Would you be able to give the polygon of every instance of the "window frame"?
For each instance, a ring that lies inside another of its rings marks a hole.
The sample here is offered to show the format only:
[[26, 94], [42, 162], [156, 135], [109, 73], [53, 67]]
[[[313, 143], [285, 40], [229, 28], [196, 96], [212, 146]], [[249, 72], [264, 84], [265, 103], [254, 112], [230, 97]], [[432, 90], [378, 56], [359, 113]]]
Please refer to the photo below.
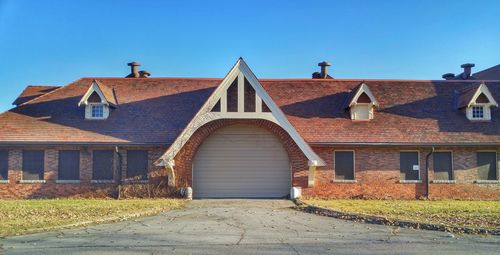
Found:
[[[469, 120], [474, 121], [487, 121], [491, 120], [491, 107], [489, 104], [485, 103], [475, 103], [467, 107], [467, 116]], [[474, 117], [474, 108], [476, 107], [480, 107], [484, 110], [482, 110], [483, 117]]]
[[5, 178], [0, 179], [0, 183], [8, 183], [9, 179], [9, 153], [10, 153], [8, 149], [0, 149], [0, 152], [5, 152], [6, 156], [6, 158], [5, 162], [0, 161], [0, 168], [3, 163], [6, 167]]
[[146, 171], [144, 175], [143, 174], [143, 178], [139, 179], [139, 181], [147, 181], [149, 178], [148, 174], [149, 174], [150, 167], [149, 160], [149, 150], [133, 149], [129, 150], [127, 150], [126, 162], [127, 162], [126, 166], [125, 177], [127, 179], [131, 179], [137, 176], [129, 176], [129, 165], [130, 167], [129, 160], [129, 156], [131, 151], [136, 152], [140, 152], [145, 153], [146, 159]]
[[[104, 104], [100, 103], [91, 103], [89, 104], [90, 108], [90, 117], [94, 119], [99, 119], [104, 118]], [[100, 116], [94, 115], [94, 113], [98, 113], [102, 114]], [[94, 109], [99, 109], [100, 108], [99, 112], [98, 110], [94, 111]]]
[[[81, 177], [81, 151], [79, 150], [59, 150], [58, 153], [58, 170], [57, 181], [65, 182], [66, 181], [70, 181], [68, 182], [75, 181], [80, 181]], [[61, 152], [70, 152], [70, 151], [74, 152], [78, 152], [78, 178], [76, 179], [61, 179]]]
[[[92, 150], [92, 177], [91, 182], [94, 183], [110, 183], [114, 182], [116, 176], [115, 175], [115, 164], [116, 164], [114, 155], [114, 151], [110, 149], [100, 149], [96, 150]], [[95, 157], [94, 153], [98, 151], [104, 151], [111, 152], [111, 178], [109, 179], [96, 179], [95, 158]]]
[[476, 181], [477, 182], [493, 182], [500, 181], [499, 171], [498, 158], [498, 151], [494, 150], [476, 150], [476, 168], [478, 168], [478, 153], [485, 152], [495, 153], [495, 158], [496, 166], [495, 164], [496, 174], [496, 179], [492, 180], [485, 180], [479, 179], [479, 175]]
[[[412, 182], [412, 181], [416, 182], [420, 182], [422, 181], [421, 170], [421, 165], [420, 150], [400, 150], [399, 153], [400, 161], [399, 165], [400, 164], [399, 168], [400, 172], [400, 181], [403, 182]], [[418, 172], [418, 179], [415, 180], [401, 179], [401, 152], [416, 152], [417, 154], [417, 161], [419, 169]]]
[[[356, 163], [355, 150], [334, 150], [333, 161], [333, 166], [334, 176], [335, 176], [333, 181], [336, 182], [356, 182]], [[337, 179], [336, 168], [336, 152], [352, 152], [353, 166], [353, 179]]]
[[[22, 152], [22, 160], [21, 165], [22, 171], [20, 183], [41, 183], [45, 182], [45, 161], [46, 151], [42, 149], [23, 149]], [[25, 153], [28, 152], [41, 152], [42, 154], [42, 168], [37, 170], [42, 170], [40, 171], [42, 172], [37, 174], [39, 175], [41, 174], [41, 178], [35, 179], [26, 179], [24, 175], [25, 171], [25, 162], [26, 158]]]
[[432, 162], [432, 166], [433, 178], [432, 182], [435, 183], [452, 183], [456, 181], [455, 179], [454, 168], [454, 155], [453, 150], [435, 150], [433, 153], [433, 154], [437, 152], [448, 152], [450, 153], [451, 161], [451, 178], [447, 180], [439, 179], [435, 179], [434, 158], [434, 156], [433, 155]]

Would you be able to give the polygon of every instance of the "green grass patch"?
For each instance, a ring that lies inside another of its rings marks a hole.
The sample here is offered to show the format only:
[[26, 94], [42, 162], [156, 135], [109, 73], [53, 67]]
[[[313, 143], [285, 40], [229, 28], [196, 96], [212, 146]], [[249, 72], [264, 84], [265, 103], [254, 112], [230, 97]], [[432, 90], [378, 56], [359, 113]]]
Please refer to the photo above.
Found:
[[132, 199], [122, 200], [100, 199], [41, 199], [39, 200], [0, 200], [0, 236], [5, 236], [22, 234], [71, 225], [88, 224], [99, 222], [117, 221], [121, 219], [137, 216], [152, 215], [165, 211], [183, 207], [187, 201], [178, 199]]
[[340, 199], [336, 200], [306, 199], [304, 202], [308, 204], [331, 209], [343, 212], [381, 216], [393, 220], [406, 220], [423, 223], [442, 224], [452, 226], [495, 229], [500, 227], [500, 201], [469, 201], [447, 200], [438, 201], [404, 200], [346, 200]]

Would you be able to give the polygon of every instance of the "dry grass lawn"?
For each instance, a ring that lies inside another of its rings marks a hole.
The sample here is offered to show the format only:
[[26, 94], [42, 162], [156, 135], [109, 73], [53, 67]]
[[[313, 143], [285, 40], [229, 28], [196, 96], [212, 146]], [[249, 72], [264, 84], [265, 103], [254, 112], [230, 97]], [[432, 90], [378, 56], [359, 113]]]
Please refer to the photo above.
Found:
[[100, 222], [118, 221], [121, 219], [137, 216], [153, 215], [165, 211], [182, 207], [186, 202], [185, 200], [175, 199], [138, 199], [122, 200], [100, 199], [42, 199], [38, 200], [0, 200], [0, 236], [15, 235], [46, 230], [71, 225], [82, 225]]
[[390, 219], [407, 220], [424, 223], [442, 224], [450, 226], [471, 227], [475, 228], [479, 227], [493, 229], [500, 227], [500, 201], [463, 201], [451, 200], [435, 201], [387, 200], [335, 200], [305, 199], [305, 203], [344, 212], [381, 216]]

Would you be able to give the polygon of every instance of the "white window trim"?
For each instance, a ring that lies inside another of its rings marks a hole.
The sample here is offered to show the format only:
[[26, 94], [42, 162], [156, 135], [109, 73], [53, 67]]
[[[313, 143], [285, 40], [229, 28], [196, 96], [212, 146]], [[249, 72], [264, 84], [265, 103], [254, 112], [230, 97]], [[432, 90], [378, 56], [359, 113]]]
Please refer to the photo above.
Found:
[[477, 164], [478, 166], [477, 160], [478, 162], [477, 153], [482, 152], [494, 152], [495, 154], [496, 169], [497, 173], [496, 172], [497, 179], [495, 180], [484, 180], [478, 179], [473, 182], [475, 183], [482, 184], [486, 184], [490, 183], [491, 184], [500, 183], [499, 171], [498, 156], [498, 151], [494, 150], [476, 150], [476, 168], [478, 167]]
[[454, 155], [453, 150], [435, 150], [434, 153], [437, 152], [450, 152], [451, 156], [451, 180], [434, 180], [435, 169], [434, 168], [434, 158], [432, 158], [432, 166], [433, 178], [432, 183], [454, 183], [456, 182], [455, 178], [454, 167]]
[[[334, 174], [335, 176], [333, 181], [335, 182], [350, 183], [355, 183], [357, 182], [356, 169], [356, 163], [355, 150], [334, 150], [333, 161], [333, 168]], [[352, 180], [348, 179], [347, 180], [343, 179], [336, 179], [335, 169], [336, 171], [335, 163], [336, 165], [335, 154], [337, 152], [352, 152], [353, 162], [353, 178]]]
[[[418, 158], [418, 168], [419, 166], [418, 175], [418, 179], [416, 180], [412, 180], [400, 179], [400, 183], [420, 183], [422, 182], [421, 173], [421, 164], [420, 151], [418, 150], [401, 150], [398, 152], [417, 152]], [[399, 169], [401, 172], [401, 165], [400, 163], [400, 169]], [[400, 156], [401, 158], [401, 153]]]
[[[86, 106], [85, 114], [85, 118], [87, 119], [94, 120], [103, 120], [108, 118], [109, 116], [109, 106], [103, 103], [88, 103]], [[92, 114], [92, 106], [96, 106], [94, 105], [102, 105], [103, 107], [103, 117], [93, 117]]]
[[[469, 120], [475, 121], [479, 120], [482, 121], [487, 120], [487, 121], [491, 120], [491, 108], [490, 104], [486, 103], [474, 103], [467, 107], [467, 116]], [[483, 109], [483, 116], [482, 118], [478, 118], [473, 116], [473, 107], [482, 107]]]
[[[351, 117], [352, 120], [366, 121], [371, 120], [374, 118], [374, 113], [373, 108], [374, 110], [374, 105], [371, 103], [357, 103], [350, 107]], [[363, 110], [365, 110], [361, 108], [365, 105], [368, 109], [368, 118], [366, 119], [362, 119], [357, 117], [357, 111]]]

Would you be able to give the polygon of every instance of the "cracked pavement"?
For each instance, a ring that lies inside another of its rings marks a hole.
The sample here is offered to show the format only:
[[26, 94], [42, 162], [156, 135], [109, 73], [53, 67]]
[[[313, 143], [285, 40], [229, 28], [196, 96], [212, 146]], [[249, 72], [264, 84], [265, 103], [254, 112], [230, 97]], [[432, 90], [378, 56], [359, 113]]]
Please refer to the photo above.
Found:
[[0, 239], [0, 254], [160, 254], [472, 254], [492, 254], [497, 252], [500, 245], [500, 236], [456, 235], [442, 232], [405, 229], [386, 226], [365, 224], [309, 214], [291, 209], [295, 205], [289, 200], [194, 200], [183, 209], [175, 210], [155, 216], [115, 223], [97, 225], [79, 228]]

